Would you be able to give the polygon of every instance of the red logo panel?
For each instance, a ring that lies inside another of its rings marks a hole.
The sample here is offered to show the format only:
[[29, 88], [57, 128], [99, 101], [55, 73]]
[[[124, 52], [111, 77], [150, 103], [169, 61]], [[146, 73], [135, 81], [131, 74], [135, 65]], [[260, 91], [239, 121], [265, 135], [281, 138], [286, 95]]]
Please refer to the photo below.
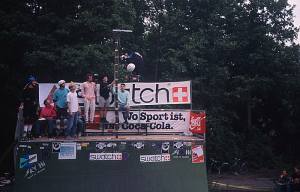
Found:
[[191, 112], [190, 115], [190, 131], [193, 133], [204, 134], [206, 131], [206, 116], [205, 112], [195, 113], [196, 112]]

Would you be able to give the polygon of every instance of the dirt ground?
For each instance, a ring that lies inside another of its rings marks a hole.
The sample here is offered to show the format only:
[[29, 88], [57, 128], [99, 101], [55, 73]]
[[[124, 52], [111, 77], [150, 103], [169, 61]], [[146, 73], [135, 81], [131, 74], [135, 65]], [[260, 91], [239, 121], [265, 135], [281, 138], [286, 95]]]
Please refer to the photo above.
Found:
[[225, 174], [220, 176], [218, 175], [208, 175], [208, 177], [209, 187], [210, 191], [217, 191], [221, 190], [230, 191], [265, 191], [265, 192], [274, 190], [274, 184], [273, 180], [278, 177], [279, 173], [277, 170], [262, 170], [258, 171], [254, 171], [245, 175], [233, 175]]

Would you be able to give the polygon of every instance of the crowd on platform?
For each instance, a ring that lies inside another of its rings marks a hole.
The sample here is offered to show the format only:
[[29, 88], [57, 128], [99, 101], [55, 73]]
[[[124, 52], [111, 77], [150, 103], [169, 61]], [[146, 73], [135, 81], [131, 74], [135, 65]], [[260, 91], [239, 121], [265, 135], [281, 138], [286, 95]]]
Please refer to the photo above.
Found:
[[44, 100], [44, 107], [40, 108], [39, 101], [39, 88], [37, 80], [33, 75], [29, 77], [23, 91], [21, 102], [19, 109], [23, 111], [24, 128], [22, 136], [25, 139], [36, 137], [48, 136], [50, 138], [58, 136], [63, 136], [67, 138], [72, 138], [80, 136], [85, 132], [85, 123], [94, 123], [95, 111], [96, 103], [99, 104], [100, 110], [100, 122], [105, 123], [109, 123], [106, 119], [107, 109], [110, 103], [109, 98], [110, 91], [113, 94], [117, 94], [119, 110], [123, 113], [124, 123], [128, 123], [127, 120], [129, 109], [128, 103], [129, 93], [125, 88], [125, 84], [120, 84], [120, 87], [117, 92], [113, 87], [114, 81], [108, 83], [108, 76], [104, 75], [100, 83], [100, 90], [97, 89], [97, 81], [91, 73], [89, 73], [86, 78], [86, 82], [82, 83], [80, 88], [82, 97], [84, 101], [83, 111], [81, 113], [81, 107], [79, 106], [77, 88], [76, 83], [70, 82], [67, 89], [65, 80], [58, 81], [59, 88], [57, 89]]

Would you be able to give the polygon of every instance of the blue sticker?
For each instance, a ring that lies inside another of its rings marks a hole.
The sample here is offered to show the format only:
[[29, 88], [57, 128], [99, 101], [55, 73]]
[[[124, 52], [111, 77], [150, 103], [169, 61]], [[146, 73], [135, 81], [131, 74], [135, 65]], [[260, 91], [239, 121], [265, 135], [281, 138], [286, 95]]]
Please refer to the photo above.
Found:
[[30, 155], [24, 155], [20, 157], [20, 162], [19, 166], [21, 169], [24, 168], [28, 168], [32, 167], [33, 163], [37, 162], [37, 154], [34, 154]]

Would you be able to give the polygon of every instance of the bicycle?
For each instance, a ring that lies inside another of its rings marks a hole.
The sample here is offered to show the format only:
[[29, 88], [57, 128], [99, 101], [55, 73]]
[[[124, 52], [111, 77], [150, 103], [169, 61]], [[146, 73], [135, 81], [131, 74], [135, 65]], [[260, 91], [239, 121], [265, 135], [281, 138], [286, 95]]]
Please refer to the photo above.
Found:
[[223, 168], [228, 166], [230, 164], [226, 162], [223, 162], [216, 160], [212, 158], [210, 158], [209, 161], [210, 161], [209, 165], [209, 169], [208, 169], [211, 174], [217, 173], [217, 175], [221, 176], [223, 169]]
[[235, 156], [233, 163], [229, 168], [230, 171], [235, 175], [243, 175], [248, 173], [248, 168], [247, 163], [246, 161], [242, 161], [240, 158], [236, 158]]

